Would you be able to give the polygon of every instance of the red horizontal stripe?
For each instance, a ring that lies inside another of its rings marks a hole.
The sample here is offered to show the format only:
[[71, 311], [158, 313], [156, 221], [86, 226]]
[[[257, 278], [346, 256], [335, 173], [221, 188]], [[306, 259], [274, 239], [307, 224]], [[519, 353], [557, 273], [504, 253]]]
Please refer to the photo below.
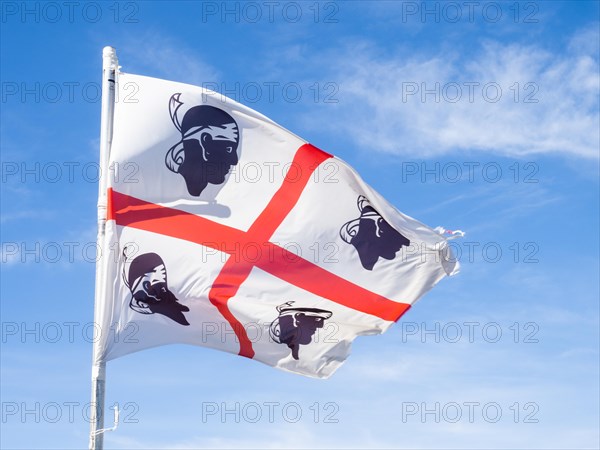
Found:
[[245, 232], [209, 220], [193, 214], [147, 202], [112, 190], [112, 204], [114, 208], [109, 217], [119, 225], [126, 226], [188, 241], [232, 254], [236, 252], [235, 248], [221, 247], [219, 243], [257, 244], [270, 250], [260, 252], [256, 261], [237, 263], [247, 265], [246, 269], [236, 268], [240, 275], [236, 278], [229, 278], [220, 288], [233, 289], [228, 293], [235, 293], [242, 275], [253, 265], [285, 281], [344, 306], [391, 321], [396, 320], [409, 308], [408, 304], [395, 302], [361, 287], [334, 274], [270, 242], [258, 242]]
[[352, 309], [376, 316], [389, 321], [395, 321], [409, 309], [410, 305], [393, 301], [381, 296], [328, 271], [317, 265], [300, 257], [293, 253], [272, 243], [267, 242], [268, 254], [263, 253], [264, 257], [255, 263], [257, 267], [289, 283], [321, 297], [325, 298]]

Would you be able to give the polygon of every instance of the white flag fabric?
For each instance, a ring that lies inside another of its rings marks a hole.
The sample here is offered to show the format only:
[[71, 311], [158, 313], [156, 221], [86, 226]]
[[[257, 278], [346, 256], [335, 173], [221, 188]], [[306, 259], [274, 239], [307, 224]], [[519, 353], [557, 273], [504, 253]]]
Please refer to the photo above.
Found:
[[351, 343], [358, 335], [381, 334], [442, 278], [457, 272], [459, 266], [451, 258], [447, 240], [434, 230], [399, 212], [363, 181], [345, 162], [311, 145], [259, 113], [217, 93], [194, 86], [118, 72], [113, 135], [110, 158], [106, 236], [103, 249], [101, 298], [98, 306], [101, 334], [96, 363], [164, 344], [183, 343], [209, 347], [245, 356], [287, 371], [320, 378], [329, 377], [348, 356]]

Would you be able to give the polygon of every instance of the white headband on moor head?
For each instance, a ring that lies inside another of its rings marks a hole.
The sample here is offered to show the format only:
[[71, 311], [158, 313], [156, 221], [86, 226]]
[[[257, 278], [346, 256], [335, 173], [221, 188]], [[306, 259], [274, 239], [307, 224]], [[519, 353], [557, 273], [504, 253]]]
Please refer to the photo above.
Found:
[[[222, 126], [199, 126], [193, 127], [184, 134], [183, 133], [181, 140], [167, 152], [165, 159], [167, 167], [173, 172], [178, 173], [181, 165], [185, 159], [185, 154], [183, 146], [183, 141], [201, 132], [208, 132], [214, 140], [220, 140], [237, 142], [239, 133], [237, 125], [234, 123], [229, 123]], [[207, 160], [204, 147], [202, 145], [203, 151], [203, 157], [205, 161]], [[198, 139], [201, 145], [203, 143]]]
[[363, 219], [370, 219], [375, 222], [376, 230], [376, 236], [381, 238], [381, 230], [379, 226], [379, 221], [382, 217], [378, 212], [374, 210], [366, 212], [363, 212], [366, 207], [371, 207], [369, 200], [364, 196], [362, 195], [358, 197], [357, 204], [358, 208], [361, 213], [361, 217], [350, 221], [345, 224], [340, 231], [340, 237], [347, 243], [351, 243], [352, 238], [357, 235], [360, 222]]

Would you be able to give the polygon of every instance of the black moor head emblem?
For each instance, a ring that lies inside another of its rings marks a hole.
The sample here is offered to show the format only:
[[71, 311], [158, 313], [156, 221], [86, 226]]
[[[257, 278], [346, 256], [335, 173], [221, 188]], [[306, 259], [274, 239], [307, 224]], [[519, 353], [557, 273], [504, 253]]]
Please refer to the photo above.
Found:
[[370, 204], [366, 197], [360, 195], [358, 199], [357, 203], [360, 214], [359, 218], [350, 221], [343, 225], [340, 231], [340, 236], [346, 243], [351, 244], [357, 249], [362, 266], [368, 270], [372, 270], [379, 257], [390, 260], [394, 259], [398, 251], [403, 246], [407, 246], [411, 243], [409, 240], [389, 225], [381, 216]]
[[194, 196], [199, 196], [208, 184], [222, 184], [231, 167], [238, 164], [238, 156], [239, 132], [237, 124], [231, 115], [221, 109], [207, 105], [194, 106], [187, 111], [181, 121], [178, 115], [178, 111], [183, 104], [179, 99], [181, 94], [176, 92], [171, 98], [169, 104], [170, 117], [174, 125], [181, 134], [180, 140], [170, 148], [166, 155], [165, 162], [168, 169], [183, 176], [189, 193]]
[[286, 344], [290, 349], [295, 360], [299, 360], [299, 346], [311, 343], [316, 330], [323, 327], [325, 320], [333, 316], [331, 311], [316, 308], [294, 307], [293, 300], [278, 306], [277, 309], [279, 316], [270, 324], [270, 334], [273, 340], [280, 344]]
[[181, 304], [172, 292], [168, 289], [166, 267], [161, 257], [155, 253], [147, 253], [138, 256], [132, 260], [127, 274], [124, 269], [123, 278], [132, 295], [130, 302], [131, 309], [143, 314], [161, 314], [182, 325], [190, 325], [183, 313], [189, 311], [188, 307]]

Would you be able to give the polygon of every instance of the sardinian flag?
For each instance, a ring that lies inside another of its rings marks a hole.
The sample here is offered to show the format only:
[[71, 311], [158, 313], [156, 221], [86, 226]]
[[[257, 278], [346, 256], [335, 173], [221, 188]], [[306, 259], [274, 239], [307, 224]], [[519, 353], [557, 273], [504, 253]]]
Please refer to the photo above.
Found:
[[347, 163], [311, 145], [259, 113], [217, 93], [194, 86], [118, 72], [108, 188], [108, 210], [103, 263], [103, 295], [98, 308], [103, 332], [97, 360], [109, 360], [140, 350], [165, 344], [182, 343], [211, 347], [250, 358], [284, 370], [315, 377], [329, 377], [349, 355], [351, 342], [359, 335], [383, 333], [441, 279], [458, 271], [445, 236], [398, 211], [365, 183]]

